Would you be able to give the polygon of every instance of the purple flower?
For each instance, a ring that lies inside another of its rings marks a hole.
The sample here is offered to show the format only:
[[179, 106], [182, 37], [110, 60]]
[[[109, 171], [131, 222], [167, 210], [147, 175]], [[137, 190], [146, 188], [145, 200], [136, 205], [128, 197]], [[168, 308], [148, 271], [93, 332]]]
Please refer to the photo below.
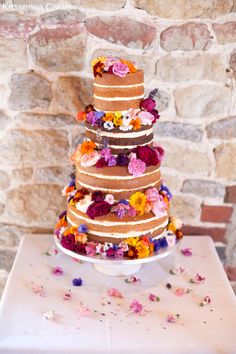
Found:
[[108, 162], [108, 166], [111, 166], [109, 167], [114, 166], [115, 166], [117, 162], [116, 159], [116, 157], [112, 155], [109, 159]]
[[117, 248], [119, 249], [115, 250], [115, 257], [120, 258], [122, 258], [124, 256], [124, 252], [121, 248]]
[[62, 275], [63, 273], [63, 269], [59, 266], [55, 266], [54, 268], [53, 266], [51, 270], [52, 274], [57, 275]]
[[78, 228], [78, 232], [83, 233], [87, 233], [88, 231], [87, 225], [83, 224], [80, 224]]
[[168, 245], [167, 241], [165, 237], [164, 237], [160, 239], [159, 240], [160, 248], [164, 248], [168, 247]]
[[72, 284], [75, 286], [81, 286], [83, 282], [81, 278], [75, 278], [72, 280]]
[[129, 205], [129, 204], [128, 200], [124, 199], [121, 199], [119, 202], [119, 204], [122, 204]]
[[157, 252], [161, 247], [160, 248], [160, 243], [158, 239], [153, 241], [154, 247], [154, 252]]
[[68, 234], [68, 235], [63, 237], [61, 240], [61, 245], [65, 248], [72, 251], [74, 247], [75, 243], [75, 236], [72, 234]]
[[61, 228], [56, 228], [58, 229], [54, 229], [54, 235], [57, 236], [58, 239], [60, 236], [60, 232]]
[[163, 184], [162, 184], [160, 188], [160, 192], [165, 192], [163, 193], [167, 196], [168, 200], [171, 200], [172, 199], [172, 195], [168, 187]]
[[129, 162], [129, 160], [128, 156], [123, 154], [119, 154], [117, 158], [117, 165], [120, 166], [128, 166]]
[[95, 112], [93, 111], [89, 111], [91, 112], [87, 113], [86, 117], [86, 121], [93, 126], [97, 125], [96, 124], [96, 120], [97, 120], [95, 116]]
[[118, 217], [121, 218], [122, 218], [127, 214], [129, 207], [128, 205], [121, 203], [117, 204], [117, 205], [113, 207], [112, 211], [115, 211]]
[[128, 212], [128, 216], [132, 217], [136, 216], [137, 213], [136, 212], [135, 208], [132, 206], [130, 206]]
[[112, 67], [113, 74], [118, 76], [121, 77], [125, 77], [126, 75], [129, 71], [129, 69], [127, 65], [120, 62], [115, 62], [113, 66]]
[[105, 112], [101, 111], [95, 111], [95, 118], [97, 119], [101, 119], [105, 114]]
[[109, 148], [103, 148], [101, 151], [101, 156], [104, 157], [105, 161], [107, 162], [110, 158], [112, 156], [111, 151], [111, 149]]

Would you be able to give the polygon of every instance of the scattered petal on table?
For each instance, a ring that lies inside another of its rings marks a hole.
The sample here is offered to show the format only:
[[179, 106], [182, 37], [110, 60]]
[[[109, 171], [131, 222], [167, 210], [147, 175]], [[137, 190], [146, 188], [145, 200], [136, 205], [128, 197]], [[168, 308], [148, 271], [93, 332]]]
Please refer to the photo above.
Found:
[[63, 273], [63, 269], [59, 266], [54, 266], [56, 267], [52, 267], [52, 274], [57, 275], [62, 275]]
[[196, 273], [195, 277], [190, 279], [189, 281], [190, 283], [194, 283], [199, 284], [204, 282], [206, 278], [205, 277], [200, 275], [201, 274]]
[[159, 302], [160, 300], [160, 298], [156, 295], [152, 293], [150, 293], [148, 299], [153, 302]]
[[172, 323], [176, 323], [180, 316], [179, 314], [168, 314], [166, 320], [168, 321], [166, 322]]
[[167, 290], [168, 289], [171, 289], [172, 287], [172, 285], [168, 282], [166, 285]]
[[77, 311], [81, 316], [86, 317], [90, 315], [91, 313], [90, 309], [85, 305], [84, 306], [83, 302], [80, 302], [80, 303], [76, 310], [77, 310]]
[[76, 286], [81, 286], [83, 282], [81, 278], [74, 278], [72, 281], [73, 285]]
[[202, 307], [206, 305], [209, 305], [211, 302], [211, 298], [209, 296], [205, 296], [200, 303], [201, 308]]
[[177, 288], [174, 293], [175, 293], [176, 296], [183, 296], [185, 294], [190, 292], [190, 289], [178, 288]]
[[108, 295], [114, 297], [119, 298], [123, 298], [123, 295], [122, 294], [118, 289], [114, 288], [110, 288], [108, 291]]
[[131, 303], [130, 305], [130, 309], [129, 312], [132, 313], [141, 313], [143, 309], [143, 305], [137, 300], [134, 299]]
[[190, 248], [183, 248], [185, 249], [181, 249], [181, 253], [185, 256], [192, 256], [192, 249]]
[[178, 275], [184, 273], [185, 272], [185, 268], [181, 267], [177, 267], [175, 268], [170, 270], [170, 274], [174, 275]]
[[45, 295], [45, 291], [43, 286], [39, 284], [36, 284], [32, 282], [32, 286], [31, 287], [34, 293], [41, 296], [42, 297], [46, 296]]
[[130, 276], [130, 277], [125, 279], [125, 282], [128, 283], [133, 283], [134, 284], [141, 283], [141, 279], [137, 278], [134, 276]]
[[43, 314], [44, 319], [52, 321], [55, 319], [55, 312], [54, 310], [50, 310], [44, 313]]
[[53, 256], [58, 254], [58, 251], [53, 245], [46, 253], [47, 256]]
[[70, 289], [64, 293], [63, 300], [70, 300], [71, 298], [71, 289]]

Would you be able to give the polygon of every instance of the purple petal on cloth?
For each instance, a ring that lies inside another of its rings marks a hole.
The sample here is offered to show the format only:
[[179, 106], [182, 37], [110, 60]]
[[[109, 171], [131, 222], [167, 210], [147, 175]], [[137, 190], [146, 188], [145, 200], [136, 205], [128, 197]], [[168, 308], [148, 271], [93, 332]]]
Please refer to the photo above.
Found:
[[53, 245], [46, 253], [47, 256], [53, 256], [58, 254], [58, 251]]
[[63, 269], [59, 266], [55, 266], [54, 268], [53, 266], [51, 270], [52, 274], [57, 275], [62, 275], [63, 273]]
[[192, 249], [190, 248], [183, 248], [185, 249], [181, 249], [181, 253], [185, 256], [192, 256]]
[[73, 285], [76, 286], [81, 286], [83, 282], [81, 278], [74, 278], [72, 281]]

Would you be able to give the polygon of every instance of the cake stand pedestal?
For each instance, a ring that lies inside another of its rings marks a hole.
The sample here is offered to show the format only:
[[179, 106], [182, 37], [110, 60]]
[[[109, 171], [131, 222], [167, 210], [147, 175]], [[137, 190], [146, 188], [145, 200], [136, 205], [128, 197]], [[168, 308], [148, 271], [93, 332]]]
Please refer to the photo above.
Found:
[[77, 260], [82, 261], [93, 263], [94, 268], [98, 271], [104, 274], [114, 276], [124, 276], [128, 275], [133, 274], [139, 271], [142, 265], [142, 264], [157, 261], [170, 255], [173, 254], [176, 248], [179, 247], [180, 241], [176, 244], [169, 244], [168, 247], [162, 249], [155, 253], [151, 256], [146, 258], [134, 259], [128, 259], [124, 258], [118, 259], [110, 259], [106, 257], [99, 256], [90, 257], [86, 255], [83, 255], [75, 253], [74, 252], [64, 248], [56, 236], [54, 236], [55, 243], [59, 250], [71, 257]]

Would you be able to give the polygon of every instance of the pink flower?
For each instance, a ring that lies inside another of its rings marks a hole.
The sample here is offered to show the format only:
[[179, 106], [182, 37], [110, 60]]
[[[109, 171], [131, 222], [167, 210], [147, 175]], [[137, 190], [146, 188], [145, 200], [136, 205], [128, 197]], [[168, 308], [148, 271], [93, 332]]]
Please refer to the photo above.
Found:
[[127, 65], [117, 61], [113, 66], [112, 68], [113, 74], [118, 76], [121, 77], [125, 77], [126, 75], [129, 71], [129, 69]]
[[202, 300], [202, 303], [201, 301], [200, 306], [202, 306], [209, 305], [211, 302], [211, 298], [209, 296], [205, 296]]
[[124, 251], [122, 249], [119, 249], [115, 250], [115, 257], [118, 258], [122, 258], [124, 255]]
[[62, 275], [63, 273], [63, 269], [59, 266], [54, 266], [56, 267], [52, 267], [52, 274], [57, 275]]
[[141, 111], [138, 115], [138, 116], [140, 119], [141, 124], [144, 125], [152, 125], [152, 123], [154, 119], [154, 117], [150, 112], [146, 111]]
[[166, 322], [172, 323], [176, 323], [180, 316], [179, 314], [174, 314], [176, 315], [172, 314], [168, 314], [166, 320], [168, 321]]
[[160, 194], [158, 198], [155, 202], [154, 200], [153, 204], [152, 211], [156, 216], [161, 217], [166, 215], [167, 205], [162, 196]]
[[84, 154], [81, 158], [80, 163], [81, 161], [81, 166], [84, 167], [90, 167], [96, 165], [97, 161], [100, 159], [100, 155], [98, 151], [94, 150], [96, 151], [91, 152], [93, 153], [88, 154]]
[[138, 278], [134, 276], [130, 276], [130, 277], [125, 279], [125, 282], [128, 283], [133, 283], [134, 284], [141, 283], [141, 279]]
[[190, 279], [191, 284], [192, 283], [196, 283], [199, 284], [204, 282], [206, 278], [197, 273], [196, 273], [195, 277], [192, 279]]
[[134, 299], [130, 305], [130, 311], [128, 312], [133, 313], [141, 313], [143, 309], [143, 305], [137, 300]]
[[89, 308], [81, 302], [80, 302], [79, 306], [76, 308], [78, 309], [76, 309], [79, 314], [80, 315], [84, 317], [85, 317], [89, 316], [91, 312]]
[[92, 257], [96, 255], [96, 244], [92, 243], [94, 242], [89, 242], [86, 247], [86, 253], [87, 255]]
[[103, 148], [101, 151], [101, 156], [105, 158], [105, 161], [108, 161], [112, 155], [111, 153], [111, 149], [109, 148]]
[[160, 196], [158, 192], [157, 188], [153, 187], [154, 188], [149, 188], [149, 189], [145, 191], [145, 193], [147, 201], [151, 201], [152, 202], [156, 201], [159, 197]]
[[108, 203], [112, 205], [114, 204], [114, 196], [112, 194], [108, 194], [106, 195], [104, 200]]
[[117, 289], [115, 288], [110, 288], [108, 291], [108, 295], [112, 297], [120, 298], [124, 298], [123, 297], [122, 293]]
[[178, 296], [182, 296], [190, 291], [183, 288], [177, 288], [175, 291], [175, 295]]
[[145, 171], [146, 167], [146, 164], [142, 161], [139, 159], [131, 159], [130, 163], [129, 161], [128, 169], [129, 173], [133, 175], [135, 177], [142, 175]]
[[137, 213], [136, 212], [135, 208], [132, 206], [130, 206], [128, 210], [128, 216], [132, 217], [136, 216]]
[[46, 253], [47, 256], [53, 256], [58, 254], [58, 251], [53, 245]]
[[71, 298], [71, 290], [70, 289], [64, 293], [63, 300], [70, 300]]
[[105, 61], [104, 66], [105, 64], [104, 69], [106, 71], [108, 71], [110, 67], [114, 65], [118, 60], [117, 58], [110, 56], [108, 56]]
[[39, 284], [32, 283], [32, 286], [31, 287], [34, 293], [42, 297], [46, 296], [45, 295], [45, 291], [43, 286]]
[[185, 249], [181, 249], [181, 253], [185, 256], [192, 256], [192, 249], [190, 248], [183, 248]]
[[160, 301], [160, 298], [156, 295], [152, 293], [150, 293], [148, 299], [153, 302]]

